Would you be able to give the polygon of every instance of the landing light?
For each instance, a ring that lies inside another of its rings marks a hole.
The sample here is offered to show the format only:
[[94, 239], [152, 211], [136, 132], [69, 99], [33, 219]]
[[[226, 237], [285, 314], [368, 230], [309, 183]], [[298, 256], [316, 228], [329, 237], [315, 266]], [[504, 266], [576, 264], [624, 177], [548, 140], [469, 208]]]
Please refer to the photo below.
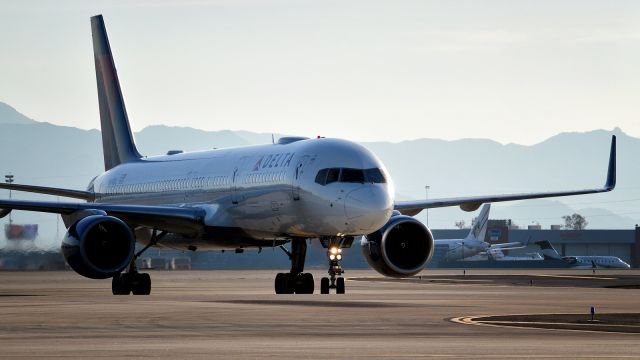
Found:
[[330, 254], [329, 257], [330, 260], [335, 260], [336, 258], [337, 257], [333, 254]]
[[335, 255], [342, 251], [336, 247], [331, 247], [329, 250], [330, 254]]
[[336, 257], [337, 260], [341, 260], [342, 259], [342, 255], [338, 254]]

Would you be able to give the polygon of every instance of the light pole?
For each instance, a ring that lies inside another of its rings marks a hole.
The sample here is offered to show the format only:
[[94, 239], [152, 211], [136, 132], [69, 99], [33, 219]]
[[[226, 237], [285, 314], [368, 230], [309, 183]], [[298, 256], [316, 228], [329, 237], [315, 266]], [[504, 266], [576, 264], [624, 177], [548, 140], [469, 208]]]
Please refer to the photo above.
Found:
[[[8, 184], [12, 184], [14, 181], [14, 177], [12, 174], [9, 174], [5, 175], [5, 182]], [[9, 216], [9, 223], [11, 226], [12, 220], [12, 216], [10, 211]], [[9, 200], [11, 200], [12, 195], [11, 188], [9, 188]]]
[[[429, 194], [428, 192], [430, 188], [430, 186], [429, 185], [425, 185], [426, 200], [430, 199], [429, 198]], [[427, 228], [429, 225], [429, 210], [427, 207], [426, 212], [426, 216]]]

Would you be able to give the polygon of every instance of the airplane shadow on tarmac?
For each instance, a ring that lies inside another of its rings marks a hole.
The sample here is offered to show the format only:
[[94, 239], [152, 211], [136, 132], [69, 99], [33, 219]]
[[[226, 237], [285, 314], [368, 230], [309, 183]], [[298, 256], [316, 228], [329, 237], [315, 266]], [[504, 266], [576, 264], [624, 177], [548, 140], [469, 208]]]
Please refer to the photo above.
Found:
[[357, 308], [378, 308], [401, 307], [412, 307], [408, 304], [365, 301], [343, 301], [331, 299], [332, 300], [303, 300], [297, 297], [294, 299], [289, 300], [279, 299], [275, 299], [271, 300], [267, 299], [253, 300], [241, 300], [215, 301], [218, 303], [241, 304], [254, 305], [300, 306], [321, 307]]

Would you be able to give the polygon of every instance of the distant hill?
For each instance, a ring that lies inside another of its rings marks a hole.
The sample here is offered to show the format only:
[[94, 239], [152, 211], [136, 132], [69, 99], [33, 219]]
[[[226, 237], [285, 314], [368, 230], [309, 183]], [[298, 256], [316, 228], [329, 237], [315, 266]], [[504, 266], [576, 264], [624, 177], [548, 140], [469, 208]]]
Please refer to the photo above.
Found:
[[[611, 133], [618, 135], [618, 188], [611, 193], [576, 197], [496, 204], [492, 208], [491, 218], [511, 218], [523, 227], [535, 221], [545, 226], [561, 223], [560, 216], [579, 211], [588, 218], [590, 228], [629, 228], [639, 221], [638, 201], [640, 197], [640, 167], [636, 166], [636, 155], [640, 153], [640, 139], [629, 136], [619, 128], [612, 131], [599, 130], [583, 133], [563, 133], [531, 146], [512, 144], [503, 145], [487, 139], [465, 139], [450, 141], [435, 139], [420, 139], [397, 143], [375, 142], [363, 144], [379, 156], [388, 168], [393, 178], [399, 199], [418, 199], [426, 197], [424, 186], [430, 185], [429, 198], [600, 187], [604, 182]], [[102, 148], [100, 132], [96, 130], [85, 130], [35, 121], [21, 114], [7, 104], [0, 103], [0, 176], [12, 172], [20, 183], [84, 189], [90, 180], [103, 170]], [[270, 143], [273, 135], [239, 131], [206, 131], [184, 127], [150, 126], [135, 134], [136, 141], [142, 154], [149, 155], [163, 154], [172, 149], [181, 149], [186, 151]], [[37, 222], [41, 224], [41, 242], [58, 246], [55, 234], [57, 219], [54, 215], [14, 212], [16, 219], [23, 222]], [[429, 210], [429, 225], [434, 228], [452, 228], [456, 220], [464, 219], [469, 223], [476, 213], [466, 213], [456, 207]], [[22, 193], [13, 195], [22, 199], [52, 199], [46, 196]], [[426, 223], [426, 211], [417, 216]], [[276, 140], [283, 135], [273, 134]]]
[[31, 119], [20, 113], [12, 107], [5, 103], [0, 102], [0, 124], [31, 124], [36, 122], [32, 119]]

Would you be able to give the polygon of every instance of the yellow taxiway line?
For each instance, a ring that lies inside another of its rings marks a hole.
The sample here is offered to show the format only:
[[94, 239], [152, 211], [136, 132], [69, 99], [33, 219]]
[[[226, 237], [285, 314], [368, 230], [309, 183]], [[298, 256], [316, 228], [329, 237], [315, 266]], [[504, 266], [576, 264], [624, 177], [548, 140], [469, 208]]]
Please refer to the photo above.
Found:
[[[616, 334], [638, 335], [638, 333], [633, 333], [618, 331], [608, 331], [589, 329], [552, 328], [546, 327], [524, 326], [524, 324], [545, 325], [584, 326], [582, 325], [592, 326], [604, 324], [589, 324], [567, 323], [535, 322], [512, 321], [498, 320], [477, 320], [475, 319], [496, 316], [521, 316], [532, 315], [530, 314], [520, 314], [512, 315], [482, 315], [458, 317], [450, 319], [450, 321], [461, 324], [469, 325], [516, 328], [534, 330], [568, 331], [581, 332], [609, 333]], [[609, 325], [603, 325], [609, 327], [640, 327], [637, 325], [618, 325], [613, 324]], [[565, 314], [543, 314], [546, 315], [567, 315]], [[510, 325], [512, 324], [523, 324], [521, 325]]]

